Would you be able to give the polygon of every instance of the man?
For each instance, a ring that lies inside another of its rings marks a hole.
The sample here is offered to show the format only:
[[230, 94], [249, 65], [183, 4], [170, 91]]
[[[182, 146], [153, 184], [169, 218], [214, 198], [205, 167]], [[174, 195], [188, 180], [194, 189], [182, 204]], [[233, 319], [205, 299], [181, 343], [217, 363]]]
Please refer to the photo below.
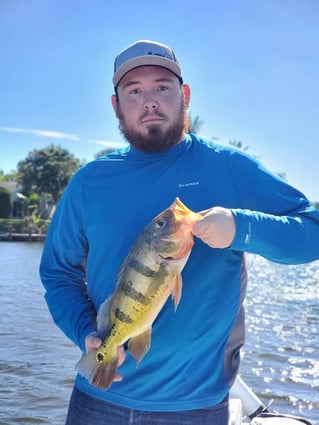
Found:
[[46, 300], [56, 323], [84, 354], [99, 347], [102, 342], [96, 333], [96, 313], [103, 302], [114, 290], [120, 266], [142, 229], [160, 212], [169, 206], [177, 196], [191, 209], [202, 213], [202, 219], [194, 226], [193, 233], [197, 237], [190, 257], [183, 272], [183, 295], [175, 314], [173, 302], [167, 302], [153, 325], [151, 347], [137, 369], [135, 359], [119, 346], [119, 371], [111, 387], [107, 391], [94, 387], [81, 375], [77, 375], [67, 418], [67, 425], [114, 424], [205, 424], [226, 425], [228, 421], [228, 394], [239, 367], [240, 350], [244, 342], [244, 319], [243, 304], [246, 286], [245, 252], [255, 253], [277, 262], [289, 264], [313, 261], [319, 258], [319, 212], [314, 209], [304, 195], [262, 167], [260, 163], [242, 153], [187, 133], [187, 110], [190, 99], [190, 87], [183, 83], [181, 69], [172, 48], [159, 43], [145, 40], [132, 44], [117, 56], [114, 67], [112, 104], [119, 121], [120, 128], [129, 143], [128, 147], [88, 164], [76, 173], [60, 201], [46, 239], [41, 266], [41, 277], [46, 290]]

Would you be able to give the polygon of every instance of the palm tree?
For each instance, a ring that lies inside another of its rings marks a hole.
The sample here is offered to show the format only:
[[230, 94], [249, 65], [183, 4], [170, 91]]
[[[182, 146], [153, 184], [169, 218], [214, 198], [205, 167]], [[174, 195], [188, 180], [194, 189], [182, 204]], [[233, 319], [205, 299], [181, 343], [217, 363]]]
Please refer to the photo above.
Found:
[[199, 132], [201, 125], [202, 127], [203, 122], [198, 115], [193, 118], [192, 117], [190, 113], [188, 116], [188, 131], [189, 133], [193, 133], [195, 134]]

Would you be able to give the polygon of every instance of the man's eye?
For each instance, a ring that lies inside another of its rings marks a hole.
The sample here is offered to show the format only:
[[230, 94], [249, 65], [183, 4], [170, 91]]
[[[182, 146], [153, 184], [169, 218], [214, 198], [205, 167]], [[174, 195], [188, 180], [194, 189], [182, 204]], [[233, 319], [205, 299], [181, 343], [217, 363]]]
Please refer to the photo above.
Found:
[[159, 91], [163, 92], [168, 90], [168, 87], [166, 86], [161, 86], [157, 88], [157, 91]]
[[138, 94], [142, 91], [138, 88], [133, 88], [135, 89], [131, 89], [129, 92], [129, 94]]

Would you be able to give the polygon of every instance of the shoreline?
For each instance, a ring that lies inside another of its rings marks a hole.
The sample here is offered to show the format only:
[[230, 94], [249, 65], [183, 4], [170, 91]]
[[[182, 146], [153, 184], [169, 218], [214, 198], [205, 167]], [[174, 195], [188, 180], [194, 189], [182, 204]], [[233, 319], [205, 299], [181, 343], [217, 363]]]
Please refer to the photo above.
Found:
[[0, 233], [0, 241], [8, 242], [42, 242], [45, 240], [46, 234], [36, 233], [30, 232], [26, 233], [10, 232], [2, 232], [4, 233]]

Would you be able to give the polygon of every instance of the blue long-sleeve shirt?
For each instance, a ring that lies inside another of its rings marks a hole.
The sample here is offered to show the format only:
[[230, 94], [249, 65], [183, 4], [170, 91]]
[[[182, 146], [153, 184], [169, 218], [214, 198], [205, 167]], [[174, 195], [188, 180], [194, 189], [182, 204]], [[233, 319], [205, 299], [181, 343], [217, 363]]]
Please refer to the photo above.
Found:
[[45, 297], [54, 320], [67, 336], [85, 352], [85, 336], [96, 329], [96, 313], [100, 305], [114, 290], [120, 266], [142, 229], [160, 212], [169, 206], [177, 196], [192, 210], [199, 211], [215, 206], [231, 208], [236, 222], [236, 235], [231, 247], [226, 249], [212, 249], [197, 238], [187, 265], [182, 272], [183, 282], [182, 299], [175, 313], [173, 304], [169, 299], [153, 324], [151, 348], [137, 368], [135, 361], [129, 354], [120, 370], [124, 381], [114, 383], [107, 392], [93, 387], [82, 376], [77, 376], [76, 384], [80, 390], [109, 402], [143, 410], [187, 410], [215, 405], [225, 397], [239, 367], [239, 351], [244, 342], [244, 313], [242, 305], [247, 284], [244, 252], [256, 253], [273, 261], [289, 264], [308, 262], [319, 258], [319, 212], [314, 209], [304, 195], [262, 167], [260, 163], [242, 152], [188, 135], [181, 143], [161, 153], [145, 153], [129, 147], [92, 162], [79, 170], [70, 182], [57, 208], [46, 238], [40, 270], [46, 293]]

